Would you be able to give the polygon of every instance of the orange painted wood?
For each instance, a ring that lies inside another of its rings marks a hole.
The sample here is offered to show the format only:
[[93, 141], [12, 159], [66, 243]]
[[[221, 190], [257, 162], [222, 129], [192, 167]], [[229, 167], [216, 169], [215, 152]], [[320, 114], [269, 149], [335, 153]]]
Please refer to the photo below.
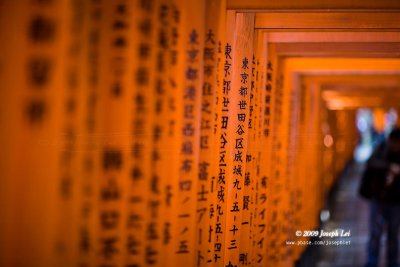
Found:
[[277, 29], [290, 29], [295, 30], [299, 29], [318, 30], [318, 29], [333, 30], [400, 30], [400, 12], [356, 12], [272, 12], [258, 13], [256, 14], [255, 27], [272, 30]]
[[[56, 266], [55, 241], [57, 218], [57, 208], [60, 192], [59, 187], [61, 178], [59, 168], [61, 147], [64, 142], [62, 133], [64, 124], [60, 119], [64, 116], [66, 93], [66, 46], [70, 41], [67, 27], [71, 10], [65, 1], [40, 3], [29, 1], [2, 1], [0, 9], [0, 29], [2, 38], [0, 62], [1, 106], [0, 122], [1, 126], [0, 143], [4, 152], [0, 157], [0, 210], [2, 210], [2, 218], [0, 224], [0, 266]], [[43, 34], [32, 34], [37, 18], [47, 26], [47, 31]]]
[[283, 56], [287, 56], [294, 57], [298, 56], [317, 57], [356, 57], [361, 58], [365, 57], [374, 58], [387, 58], [400, 57], [400, 42], [392, 43], [356, 43], [349, 41], [350, 42], [336, 43], [277, 43], [277, 53]]
[[[244, 94], [241, 88], [246, 88], [250, 91], [251, 81], [251, 74], [253, 50], [253, 42], [254, 14], [250, 13], [246, 14], [241, 13], [236, 14], [234, 38], [232, 46], [232, 81], [228, 95], [229, 101], [229, 121], [227, 127], [227, 137], [230, 142], [227, 147], [231, 152], [227, 159], [228, 162], [226, 179], [227, 189], [226, 193], [227, 209], [226, 226], [224, 264], [239, 265], [239, 259], [238, 254], [244, 254], [249, 252], [249, 247], [240, 243], [241, 232], [247, 233], [249, 230], [248, 224], [244, 223], [242, 218], [243, 208], [244, 175], [246, 170], [246, 161], [248, 130], [249, 108], [249, 94]], [[245, 120], [239, 119], [239, 114], [245, 114]]]
[[267, 34], [268, 38], [268, 42], [277, 43], [340, 43], [344, 42], [365, 43], [363, 42], [370, 43], [374, 42], [385, 43], [387, 42], [392, 43], [400, 42], [400, 32], [396, 31], [360, 31], [356, 32], [336, 31], [291, 31], [282, 29], [270, 31], [271, 30], [264, 30]]
[[170, 253], [175, 253], [175, 266], [194, 266], [196, 262], [198, 252], [196, 249], [196, 238], [197, 234], [196, 223], [198, 219], [197, 208], [197, 199], [199, 176], [198, 178], [200, 147], [200, 141], [201, 97], [203, 85], [203, 77], [204, 61], [203, 61], [205, 37], [205, 1], [192, 2], [188, 1], [177, 1], [177, 4], [182, 8], [181, 19], [181, 34], [183, 42], [182, 52], [184, 62], [183, 67], [177, 75], [183, 80], [183, 90], [180, 96], [183, 109], [181, 116], [182, 124], [178, 134], [180, 141], [179, 147], [180, 157], [179, 161], [174, 163], [179, 169], [179, 176], [174, 178], [178, 185], [177, 200], [177, 213], [174, 220], [177, 223], [176, 232], [171, 234], [175, 237], [174, 250]]
[[202, 103], [200, 129], [200, 142], [199, 161], [197, 197], [196, 244], [196, 252], [195, 254], [197, 266], [209, 266], [214, 262], [215, 232], [209, 229], [215, 229], [216, 219], [215, 209], [218, 197], [216, 193], [216, 184], [219, 173], [219, 149], [220, 145], [219, 138], [220, 131], [219, 127], [221, 103], [222, 87], [220, 82], [224, 54], [222, 50], [222, 43], [225, 32], [222, 27], [225, 23], [225, 13], [226, 15], [225, 1], [215, 0], [205, 0], [205, 8], [209, 11], [205, 17], [204, 46], [204, 68], [203, 73], [204, 77], [203, 81], [201, 99]]
[[322, 9], [324, 10], [341, 9], [400, 9], [400, 4], [398, 1], [388, 0], [380, 0], [382, 1], [370, 0], [361, 1], [353, 0], [304, 0], [300, 1], [296, 0], [267, 1], [263, 0], [228, 0], [227, 5], [228, 9], [237, 9], [244, 10], [249, 9], [253, 11], [258, 10], [270, 10], [279, 9], [283, 10], [292, 9], [297, 9], [301, 10], [308, 9]]

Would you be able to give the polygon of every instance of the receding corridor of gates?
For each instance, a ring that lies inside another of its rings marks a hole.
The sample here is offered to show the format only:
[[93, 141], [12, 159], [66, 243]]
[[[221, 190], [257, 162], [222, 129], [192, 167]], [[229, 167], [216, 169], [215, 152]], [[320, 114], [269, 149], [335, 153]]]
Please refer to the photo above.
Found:
[[[0, 267], [121, 267], [168, 266], [229, 267], [250, 266], [273, 267], [361, 267], [367, 262], [368, 222], [368, 202], [359, 197], [358, 189], [366, 162], [372, 153], [400, 123], [397, 119], [400, 109], [400, 2], [388, 0], [375, 1], [267, 0], [0, 0], [0, 213]], [[383, 245], [380, 264], [386, 261]]]

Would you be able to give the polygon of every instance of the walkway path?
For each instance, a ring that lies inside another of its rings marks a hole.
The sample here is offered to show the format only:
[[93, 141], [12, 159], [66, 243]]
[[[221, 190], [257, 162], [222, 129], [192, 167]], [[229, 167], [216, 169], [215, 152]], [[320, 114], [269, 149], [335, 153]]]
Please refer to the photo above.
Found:
[[[327, 246], [314, 246], [309, 248], [299, 264], [300, 267], [361, 267], [365, 264], [366, 258], [366, 246], [368, 238], [368, 202], [360, 198], [357, 192], [361, 175], [364, 167], [361, 164], [353, 163], [347, 169], [339, 181], [336, 190], [333, 192], [328, 205], [331, 216], [330, 220], [322, 226], [322, 230], [327, 231], [331, 231], [337, 229], [351, 230], [351, 238], [341, 240], [350, 240], [351, 245]], [[385, 242], [381, 239], [383, 247], [380, 266], [384, 266]], [[326, 240], [339, 240], [335, 239], [327, 238]]]

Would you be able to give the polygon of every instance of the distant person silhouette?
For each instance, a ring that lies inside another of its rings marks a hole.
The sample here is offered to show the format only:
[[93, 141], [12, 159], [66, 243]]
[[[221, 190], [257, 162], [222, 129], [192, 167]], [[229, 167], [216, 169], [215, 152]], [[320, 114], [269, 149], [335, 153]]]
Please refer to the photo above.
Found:
[[379, 263], [380, 241], [385, 225], [387, 228], [387, 267], [400, 267], [398, 260], [399, 240], [398, 236], [400, 223], [400, 128], [395, 128], [390, 134], [387, 140], [383, 141], [376, 149], [368, 161], [366, 168], [361, 181], [360, 192], [361, 196], [370, 200], [370, 210], [369, 225], [370, 229], [368, 247], [368, 259], [366, 267], [377, 267]]

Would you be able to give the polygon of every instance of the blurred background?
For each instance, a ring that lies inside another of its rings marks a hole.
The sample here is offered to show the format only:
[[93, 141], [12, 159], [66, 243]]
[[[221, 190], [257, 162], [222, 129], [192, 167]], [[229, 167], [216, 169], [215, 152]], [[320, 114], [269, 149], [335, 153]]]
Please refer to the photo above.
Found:
[[[356, 267], [365, 264], [368, 232], [368, 203], [359, 197], [357, 191], [365, 163], [373, 151], [399, 123], [400, 101], [400, 2], [387, 0], [344, 1], [294, 0], [269, 1], [245, 0], [0, 0], [0, 187], [0, 266], [32, 267], [197, 266], [281, 266]], [[332, 231], [338, 229], [350, 230], [351, 236], [333, 239], [351, 242], [346, 245], [306, 245], [316, 238], [296, 236], [297, 231]]]

